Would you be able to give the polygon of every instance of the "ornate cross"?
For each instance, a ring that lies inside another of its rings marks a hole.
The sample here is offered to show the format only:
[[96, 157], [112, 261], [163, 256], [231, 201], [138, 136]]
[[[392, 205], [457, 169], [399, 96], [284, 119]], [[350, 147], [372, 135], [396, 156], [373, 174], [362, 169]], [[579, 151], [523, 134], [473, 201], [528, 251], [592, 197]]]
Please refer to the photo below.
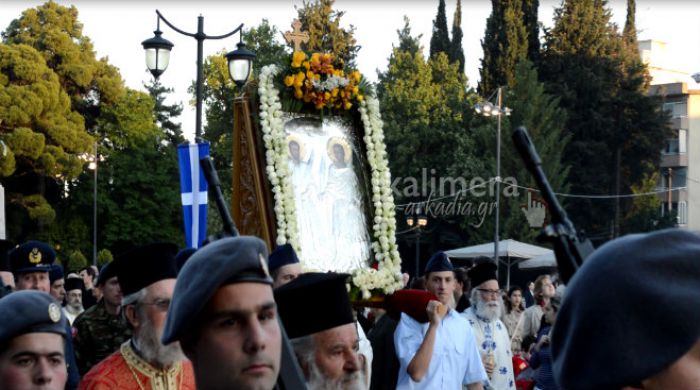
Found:
[[309, 39], [309, 33], [305, 31], [301, 31], [302, 24], [299, 19], [295, 19], [291, 25], [293, 27], [293, 31], [289, 31], [284, 33], [284, 37], [287, 43], [294, 46], [294, 51], [301, 51], [301, 43], [308, 43]]

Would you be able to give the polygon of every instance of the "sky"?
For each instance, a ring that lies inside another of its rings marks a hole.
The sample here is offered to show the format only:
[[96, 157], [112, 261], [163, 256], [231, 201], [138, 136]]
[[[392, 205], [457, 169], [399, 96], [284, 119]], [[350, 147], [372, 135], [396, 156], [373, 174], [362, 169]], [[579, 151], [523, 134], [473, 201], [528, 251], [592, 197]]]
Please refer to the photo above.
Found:
[[[146, 69], [141, 41], [152, 37], [156, 26], [156, 8], [175, 26], [188, 32], [196, 32], [198, 15], [204, 16], [204, 32], [209, 35], [220, 35], [230, 32], [243, 22], [246, 27], [257, 26], [265, 17], [282, 32], [291, 30], [291, 23], [297, 14], [295, 8], [302, 5], [302, 0], [240, 0], [234, 1], [212, 0], [191, 1], [79, 0], [70, 1], [58, 0], [61, 5], [75, 5], [79, 12], [79, 19], [84, 25], [83, 33], [92, 40], [98, 57], [108, 57], [110, 63], [119, 68], [127, 86], [144, 91], [143, 83], [149, 81], [152, 77]], [[409, 16], [413, 36], [422, 34], [421, 42], [427, 54], [434, 19], [437, 12], [438, 0], [336, 0], [334, 9], [346, 12], [341, 19], [341, 26], [356, 26], [355, 37], [361, 47], [357, 60], [359, 70], [371, 81], [377, 81], [377, 70], [384, 71], [393, 46], [398, 44], [397, 31], [403, 27], [403, 15]], [[640, 40], [649, 39], [665, 41], [667, 45], [667, 63], [675, 69], [691, 73], [700, 72], [700, 1], [684, 0], [637, 0], [636, 22]], [[195, 110], [186, 91], [196, 77], [196, 40], [180, 34], [161, 23], [162, 36], [175, 44], [168, 68], [161, 77], [162, 84], [175, 90], [168, 102], [185, 102], [185, 108], [180, 119], [186, 136], [192, 140], [195, 126]], [[482, 53], [481, 44], [491, 7], [490, 0], [462, 0], [463, 45], [465, 53], [465, 71], [471, 86], [476, 87]], [[0, 5], [0, 27], [4, 30], [11, 21], [20, 16], [23, 10], [40, 5], [43, 1], [1, 0]], [[238, 34], [224, 40], [204, 40], [204, 56], [235, 49]], [[545, 27], [551, 27], [553, 11], [560, 1], [540, 0], [539, 19]], [[626, 14], [626, 0], [614, 0], [608, 2], [613, 14], [612, 21], [622, 28]], [[446, 0], [446, 12], [450, 31], [457, 0]]]

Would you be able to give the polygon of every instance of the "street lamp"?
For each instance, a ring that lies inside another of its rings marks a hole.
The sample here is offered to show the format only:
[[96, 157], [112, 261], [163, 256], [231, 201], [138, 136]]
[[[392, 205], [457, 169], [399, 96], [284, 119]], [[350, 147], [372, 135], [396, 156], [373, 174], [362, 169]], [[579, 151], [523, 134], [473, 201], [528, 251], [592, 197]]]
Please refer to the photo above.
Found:
[[406, 213], [406, 221], [407, 225], [415, 230], [416, 234], [416, 249], [415, 268], [416, 266], [415, 278], [418, 278], [420, 274], [419, 260], [420, 256], [420, 237], [422, 230], [428, 223], [427, 215], [425, 215], [420, 207], [417, 207], [413, 213]]
[[[170, 52], [174, 45], [169, 41], [161, 37], [160, 24], [161, 19], [171, 28], [179, 33], [197, 39], [197, 67], [196, 90], [196, 117], [195, 140], [199, 139], [201, 135], [202, 112], [203, 66], [203, 40], [208, 39], [222, 39], [230, 36], [242, 30], [243, 24], [227, 34], [212, 36], [206, 35], [203, 30], [204, 19], [202, 15], [198, 16], [198, 28], [197, 33], [188, 33], [174, 26], [157, 10], [157, 28], [154, 32], [154, 37], [143, 41], [142, 45], [145, 51], [147, 67], [156, 79], [166, 70], [170, 59]], [[226, 54], [230, 76], [239, 89], [245, 84], [250, 74], [255, 54], [246, 48], [241, 38], [235, 50]]]
[[489, 101], [493, 95], [485, 102], [476, 104], [474, 108], [477, 114], [487, 117], [497, 116], [496, 163], [496, 176], [495, 180], [496, 186], [496, 203], [495, 218], [494, 241], [494, 260], [497, 266], [497, 276], [499, 265], [499, 239], [500, 201], [500, 187], [501, 179], [500, 175], [501, 151], [501, 117], [504, 115], [509, 117], [512, 111], [509, 107], [503, 107], [502, 102], [502, 89], [500, 86], [496, 92], [496, 105]]

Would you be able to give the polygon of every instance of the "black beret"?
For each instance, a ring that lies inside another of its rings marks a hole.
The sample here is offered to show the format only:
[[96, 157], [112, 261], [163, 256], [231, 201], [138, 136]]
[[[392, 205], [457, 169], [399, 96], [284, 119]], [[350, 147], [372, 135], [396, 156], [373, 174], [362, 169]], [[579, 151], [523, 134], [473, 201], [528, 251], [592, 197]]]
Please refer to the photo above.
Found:
[[469, 270], [467, 273], [473, 287], [476, 287], [486, 281], [491, 280], [497, 280], [496, 272], [497, 268], [496, 264], [490, 261], [478, 264]]
[[64, 274], [62, 265], [56, 264], [52, 264], [49, 269], [49, 277], [50, 283], [52, 283], [57, 280], [64, 278]]
[[433, 272], [450, 271], [454, 271], [454, 268], [448, 257], [444, 252], [441, 251], [434, 254], [430, 259], [425, 269], [424, 274], [427, 274]]
[[0, 318], [2, 322], [0, 329], [0, 346], [18, 336], [29, 333], [44, 332], [55, 333], [66, 337], [66, 320], [60, 307], [55, 301], [53, 297], [46, 293], [34, 290], [22, 290], [10, 294], [0, 299]]
[[334, 273], [304, 273], [292, 281], [276, 289], [274, 293], [279, 315], [289, 338], [292, 339], [309, 335], [349, 323], [353, 323], [354, 319], [346, 285], [347, 280], [350, 275]]
[[176, 254], [175, 259], [176, 267], [179, 272], [184, 266], [184, 265], [189, 258], [196, 252], [196, 248], [191, 248], [187, 247], [189, 248], [184, 248], [182, 249]]
[[83, 281], [82, 278], [69, 278], [65, 280], [65, 283], [64, 288], [66, 292], [73, 290], [79, 290], [83, 291], [85, 290], [85, 286]]
[[115, 261], [117, 275], [122, 294], [125, 296], [135, 293], [158, 281], [166, 279], [175, 279], [177, 276], [177, 269], [175, 263], [175, 256], [178, 250], [177, 244], [159, 242], [157, 243], [151, 243], [135, 248], [120, 255]]
[[269, 269], [271, 273], [283, 266], [300, 262], [294, 249], [290, 244], [285, 244], [280, 246], [279, 246], [270, 254], [268, 264], [269, 262]]
[[166, 345], [174, 341], [179, 340], [192, 329], [198, 316], [219, 287], [226, 284], [247, 282], [273, 284], [266, 265], [267, 251], [265, 243], [257, 237], [245, 236], [221, 238], [197, 250], [188, 260], [180, 272], [173, 295], [161, 341]]
[[27, 241], [11, 251], [9, 255], [12, 272], [16, 274], [35, 272], [49, 272], [50, 267], [54, 262], [56, 255], [55, 251], [49, 244], [39, 241]]
[[559, 386], [569, 390], [616, 389], [635, 384], [658, 373], [684, 355], [700, 339], [700, 235], [680, 229], [668, 229], [652, 233], [630, 235], [608, 242], [589, 256], [567, 285], [566, 294], [557, 317], [552, 336], [553, 369]]
[[110, 262], [102, 266], [102, 269], [100, 269], [100, 273], [97, 277], [97, 281], [95, 284], [96, 286], [100, 286], [106, 283], [110, 279], [117, 276], [117, 267], [114, 261], [110, 261]]
[[0, 239], [0, 271], [11, 272], [11, 269], [9, 259], [9, 253], [15, 246], [13, 242], [9, 240]]

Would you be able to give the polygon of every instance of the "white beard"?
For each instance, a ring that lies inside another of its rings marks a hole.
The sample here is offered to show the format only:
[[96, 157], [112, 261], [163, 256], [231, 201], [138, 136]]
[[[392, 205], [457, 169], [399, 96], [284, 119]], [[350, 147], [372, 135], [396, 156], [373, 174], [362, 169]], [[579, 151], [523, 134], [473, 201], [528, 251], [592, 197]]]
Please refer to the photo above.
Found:
[[180, 361], [184, 360], [185, 357], [181, 349], [179, 342], [174, 342], [165, 346], [160, 342], [162, 330], [157, 332], [150, 321], [145, 321], [138, 335], [138, 339], [134, 338], [134, 344], [143, 359], [153, 365], [157, 365], [163, 367], [169, 367]]
[[311, 361], [309, 363], [309, 368], [310, 376], [307, 385], [309, 390], [367, 390], [366, 382], [364, 373], [360, 370], [349, 374], [345, 374], [340, 378], [333, 380], [325, 377], [318, 368], [315, 362]]
[[481, 317], [491, 321], [498, 319], [501, 317], [502, 308], [499, 300], [493, 301], [488, 302], [479, 297], [476, 307], [476, 314]]

